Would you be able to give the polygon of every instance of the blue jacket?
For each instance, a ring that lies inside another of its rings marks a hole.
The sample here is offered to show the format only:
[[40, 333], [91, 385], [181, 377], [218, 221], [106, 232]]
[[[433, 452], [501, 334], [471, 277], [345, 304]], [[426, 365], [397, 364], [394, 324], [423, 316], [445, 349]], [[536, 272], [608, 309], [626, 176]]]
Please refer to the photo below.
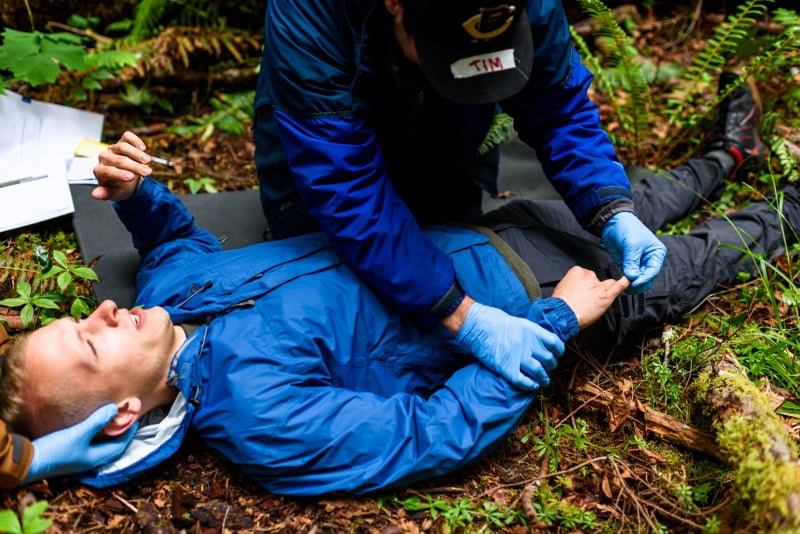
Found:
[[592, 76], [581, 64], [573, 45], [562, 4], [557, 0], [530, 0], [526, 6], [534, 39], [534, 65], [529, 84], [513, 98], [496, 104], [464, 105], [446, 101], [428, 89], [418, 70], [396, 59], [397, 48], [392, 38], [392, 22], [382, 0], [271, 0], [266, 4], [265, 43], [256, 97], [256, 159], [263, 196], [279, 200], [296, 188], [312, 216], [353, 270], [399, 310], [431, 324], [449, 314], [459, 301], [451, 299], [456, 275], [451, 258], [420, 229], [409, 207], [415, 196], [425, 196], [424, 185], [406, 193], [404, 203], [398, 192], [413, 174], [420, 184], [431, 183], [446, 174], [462, 174], [465, 180], [481, 180], [483, 162], [475, 153], [487, 132], [497, 105], [512, 116], [520, 138], [536, 150], [546, 173], [580, 222], [587, 225], [600, 207], [616, 199], [631, 198], [629, 182], [600, 123], [596, 107], [586, 95]]
[[[174, 404], [157, 417], [142, 421], [136, 437], [120, 459], [82, 477], [86, 484], [101, 487], [123, 482], [153, 467], [175, 452], [189, 429], [267, 489], [280, 494], [311, 495], [340, 490], [361, 493], [385, 489], [450, 472], [483, 457], [517, 428], [535, 394], [518, 390], [473, 359], [446, 331], [403, 318], [354, 275], [321, 232], [224, 252], [210, 233], [194, 226], [192, 217], [164, 186], [147, 178], [132, 198], [117, 205], [118, 214], [130, 232], [142, 258], [137, 304], [164, 306], [175, 323], [200, 323], [173, 358], [168, 380], [181, 391]], [[571, 313], [559, 299], [538, 299], [532, 304], [518, 278], [484, 235], [457, 227], [430, 228], [426, 234], [453, 261], [463, 286], [482, 301], [518, 316], [532, 315], [564, 338], [576, 333], [567, 324]]]

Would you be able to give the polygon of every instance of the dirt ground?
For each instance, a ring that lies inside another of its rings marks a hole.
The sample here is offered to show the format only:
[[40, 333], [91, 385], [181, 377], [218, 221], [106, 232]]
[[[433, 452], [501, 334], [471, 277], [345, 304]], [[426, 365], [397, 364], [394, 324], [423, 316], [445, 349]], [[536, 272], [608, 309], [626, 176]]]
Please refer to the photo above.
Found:
[[[66, 479], [52, 479], [2, 494], [2, 507], [15, 509], [31, 500], [46, 499], [50, 504], [45, 516], [55, 522], [48, 532], [189, 533], [255, 532], [272, 533], [363, 532], [373, 534], [447, 532], [457, 516], [475, 532], [605, 532], [607, 523], [620, 532], [656, 532], [656, 521], [669, 532], [701, 532], [709, 517], [718, 517], [720, 532], [755, 532], [745, 508], [736, 499], [729, 475], [716, 461], [652, 436], [643, 418], [641, 401], [635, 394], [642, 380], [641, 353], [660, 347], [665, 326], [629, 341], [612, 354], [579, 354], [574, 364], [555, 371], [552, 385], [534, 405], [518, 431], [483, 461], [458, 473], [381, 495], [362, 497], [340, 494], [308, 499], [274, 496], [242, 477], [235, 468], [190, 436], [176, 455], [142, 479], [100, 491]], [[212, 177], [218, 190], [237, 190], [257, 186], [250, 134], [238, 136], [218, 131], [204, 142], [167, 133], [166, 127], [179, 121], [156, 111], [147, 116], [122, 105], [111, 95], [96, 101], [94, 109], [106, 113], [105, 140], [112, 141], [128, 128], [140, 134], [153, 152], [164, 155], [175, 161], [175, 169], [159, 168], [155, 176], [179, 193], [189, 192], [185, 177]], [[597, 520], [551, 525], [530, 503], [531, 494], [547, 485], [559, 487], [559, 501], [593, 513]], [[708, 505], [689, 507], [675, 497], [674, 486], [695, 476], [692, 466], [706, 463], [716, 475]], [[621, 409], [602, 408], [575, 395], [589, 383], [606, 392]], [[714, 297], [705, 307], [768, 317], [773, 312], [765, 306], [736, 310], [735, 298]], [[560, 442], [557, 450], [542, 449], [542, 438], [559, 432], [574, 437]], [[442, 507], [417, 508], [415, 497], [425, 502], [427, 494], [435, 502], [448, 502]], [[679, 55], [703, 45], [689, 42], [669, 53]], [[760, 86], [765, 93], [782, 90], [777, 84]], [[691, 332], [694, 322], [688, 321], [678, 326]], [[644, 440], [651, 440], [651, 447], [637, 446]], [[585, 436], [586, 445], [573, 436]]]

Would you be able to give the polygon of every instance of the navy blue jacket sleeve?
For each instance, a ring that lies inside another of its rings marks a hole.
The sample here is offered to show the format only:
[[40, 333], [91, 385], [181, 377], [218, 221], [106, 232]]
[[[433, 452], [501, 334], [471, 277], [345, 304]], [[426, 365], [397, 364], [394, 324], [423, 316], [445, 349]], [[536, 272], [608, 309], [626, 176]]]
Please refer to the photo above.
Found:
[[522, 140], [536, 150], [546, 174], [579, 221], [586, 226], [598, 208], [616, 199], [632, 199], [629, 181], [606, 133], [601, 126], [597, 107], [589, 98], [587, 92], [592, 80], [591, 73], [582, 65], [573, 45], [567, 20], [561, 2], [552, 0], [530, 0], [527, 7], [534, 38], [535, 62], [530, 84], [514, 97], [501, 103], [502, 109], [514, 118], [514, 125]]
[[435, 322], [451, 312], [459, 302], [460, 298], [450, 298], [455, 282], [455, 273], [451, 259], [426, 236], [387, 178], [379, 147], [373, 132], [356, 118], [320, 119], [296, 119], [286, 114], [277, 113], [276, 117], [290, 166], [294, 169], [299, 191], [310, 211], [340, 253], [359, 276], [402, 312], [415, 316], [428, 323]]
[[[357, 57], [365, 31], [354, 31], [358, 10], [385, 9], [382, 2], [342, 2], [338, 0], [320, 0], [313, 2], [297, 2], [293, 0], [275, 0], [268, 3], [264, 47], [273, 52], [262, 65], [262, 94], [275, 107], [275, 118], [289, 167], [306, 206], [340, 253], [359, 276], [401, 312], [417, 317], [426, 323], [434, 323], [450, 313], [460, 301], [452, 260], [426, 237], [388, 179], [382, 153], [374, 132], [362, 117], [352, 90], [359, 74]], [[359, 6], [349, 11], [344, 6], [355, 4]]]
[[176, 196], [170, 192], [166, 186], [149, 178], [145, 178], [140, 188], [127, 200], [114, 203], [115, 210], [122, 223], [130, 233], [135, 247], [140, 254], [141, 264], [137, 279], [137, 295], [141, 295], [143, 288], [154, 279], [158, 280], [160, 269], [171, 263], [176, 264], [185, 260], [186, 256], [201, 255], [222, 250], [219, 240], [203, 228], [195, 227], [194, 218]]

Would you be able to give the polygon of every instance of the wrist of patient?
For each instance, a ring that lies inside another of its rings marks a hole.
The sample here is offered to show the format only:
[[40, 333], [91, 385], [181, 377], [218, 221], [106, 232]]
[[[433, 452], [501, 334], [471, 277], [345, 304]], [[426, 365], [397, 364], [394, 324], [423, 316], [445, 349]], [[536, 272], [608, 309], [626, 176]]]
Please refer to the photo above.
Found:
[[442, 324], [454, 337], [458, 334], [466, 319], [469, 310], [475, 302], [472, 298], [467, 295], [465, 295], [454, 311], [442, 320]]

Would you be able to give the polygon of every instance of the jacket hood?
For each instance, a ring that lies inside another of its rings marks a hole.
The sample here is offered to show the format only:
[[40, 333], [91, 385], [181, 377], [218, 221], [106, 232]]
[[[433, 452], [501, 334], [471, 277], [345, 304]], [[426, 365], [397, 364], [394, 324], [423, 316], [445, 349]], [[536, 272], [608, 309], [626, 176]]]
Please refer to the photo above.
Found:
[[156, 415], [153, 411], [149, 414], [151, 422], [141, 422], [132, 440], [120, 458], [93, 471], [88, 472], [78, 477], [81, 482], [89, 486], [100, 488], [128, 481], [140, 475], [168, 458], [178, 450], [189, 425], [186, 399], [180, 392], [170, 408]]

